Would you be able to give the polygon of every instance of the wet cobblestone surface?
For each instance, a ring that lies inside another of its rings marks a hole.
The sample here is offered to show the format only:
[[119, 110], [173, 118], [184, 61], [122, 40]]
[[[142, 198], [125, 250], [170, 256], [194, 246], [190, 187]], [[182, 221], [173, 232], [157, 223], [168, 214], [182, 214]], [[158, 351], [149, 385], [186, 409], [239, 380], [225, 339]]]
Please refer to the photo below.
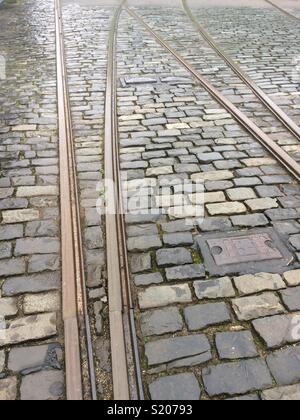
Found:
[[[172, 216], [174, 212], [127, 217], [129, 250], [132, 254], [132, 272], [136, 287], [136, 316], [138, 320], [145, 383], [149, 385], [147, 397], [155, 399], [221, 399], [268, 399], [277, 396], [294, 398], [300, 386], [281, 388], [299, 383], [297, 376], [297, 347], [292, 346], [300, 340], [292, 331], [299, 314], [289, 299], [296, 291], [296, 284], [291, 285], [287, 280], [290, 276], [297, 279], [299, 263], [296, 243], [299, 230], [299, 187], [281, 166], [221, 108], [139, 25], [124, 13], [120, 22], [118, 62], [120, 82], [118, 91], [120, 143], [122, 157], [122, 169], [127, 172], [129, 179], [127, 188], [131, 191], [138, 185], [137, 180], [153, 178], [161, 185], [168, 179], [173, 188], [178, 184], [178, 178], [195, 181], [203, 178], [205, 189], [205, 219], [193, 227]], [[221, 237], [226, 232], [249, 232], [260, 226], [273, 228], [287, 244], [293, 258], [282, 272], [275, 265], [273, 273], [261, 273], [252, 268], [249, 273], [237, 270], [226, 277], [209, 275], [209, 268], [197, 245], [197, 238], [212, 232]], [[162, 17], [159, 9], [136, 9], [139, 13], [191, 62], [201, 69], [209, 67], [205, 74], [232, 100], [238, 97], [241, 108], [267, 131], [271, 125], [266, 114], [259, 118], [250, 109], [256, 101], [243, 86], [232, 89], [237, 83], [223, 63], [215, 69], [217, 58], [192, 37], [192, 27], [185, 28], [185, 18], [181, 10], [170, 10]], [[270, 122], [280, 139], [286, 134]], [[296, 372], [284, 375], [285, 368], [290, 370], [293, 365]]]
[[1, 286], [0, 312], [7, 329], [0, 332], [1, 361], [0, 368], [0, 399], [55, 399], [64, 398], [63, 343], [60, 302], [61, 298], [59, 208], [57, 128], [54, 15], [52, 1], [26, 1], [21, 4], [12, 2], [2, 4], [0, 15], [1, 25], [1, 51], [6, 61], [6, 79], [0, 81], [0, 156], [1, 160], [0, 201], [1, 214], [0, 235], [1, 244], [0, 271]]

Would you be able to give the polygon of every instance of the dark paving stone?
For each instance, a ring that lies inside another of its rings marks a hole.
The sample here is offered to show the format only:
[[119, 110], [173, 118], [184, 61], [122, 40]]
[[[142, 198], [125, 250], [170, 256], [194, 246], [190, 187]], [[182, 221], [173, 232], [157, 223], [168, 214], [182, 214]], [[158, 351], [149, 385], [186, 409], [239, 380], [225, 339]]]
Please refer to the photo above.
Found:
[[157, 265], [161, 266], [178, 265], [185, 264], [189, 264], [193, 262], [192, 259], [191, 254], [187, 249], [183, 248], [175, 248], [171, 249], [162, 249], [156, 252]]
[[173, 361], [188, 358], [192, 356], [202, 356], [202, 363], [203, 363], [211, 359], [211, 350], [210, 345], [205, 335], [192, 335], [188, 336], [164, 339], [147, 343], [145, 347], [145, 351], [148, 361], [149, 366], [172, 362]]
[[173, 401], [195, 400], [199, 400], [201, 396], [201, 392], [199, 384], [194, 374], [190, 373], [185, 373], [172, 376], [161, 378], [151, 383], [149, 388], [151, 397], [152, 400]]
[[135, 254], [130, 256], [130, 262], [131, 272], [134, 274], [141, 272], [148, 271], [150, 270], [152, 266], [150, 253], [145, 253], [143, 254]]
[[277, 222], [273, 224], [274, 228], [281, 234], [283, 235], [287, 235], [296, 234], [300, 232], [300, 224], [295, 221], [283, 221], [281, 222]]
[[12, 349], [9, 354], [8, 365], [8, 370], [15, 372], [19, 372], [25, 375], [39, 371], [43, 369], [48, 368], [60, 369], [62, 360], [62, 350], [60, 344], [51, 344], [47, 345], [35, 346], [19, 348]]
[[281, 191], [277, 186], [259, 186], [255, 188], [255, 189], [258, 195], [262, 198], [270, 197], [271, 198], [280, 197], [284, 195]]
[[23, 225], [21, 224], [17, 224], [19, 225], [12, 225], [0, 226], [0, 240], [10, 240], [20, 238], [23, 236]]
[[160, 335], [168, 333], [172, 333], [183, 330], [183, 321], [179, 311], [177, 308], [168, 308], [166, 309], [156, 310], [154, 311], [143, 313], [141, 317], [141, 326], [142, 332], [144, 336]]
[[201, 264], [194, 264], [190, 265], [187, 265], [175, 267], [171, 267], [166, 269], [166, 276], [168, 281], [182, 280], [193, 279], [204, 278], [205, 276], [205, 270], [203, 265]]
[[184, 312], [186, 321], [188, 325], [188, 330], [193, 331], [203, 329], [208, 327], [214, 325], [225, 323], [231, 321], [231, 316], [229, 311], [225, 303], [213, 303], [211, 304], [205, 304], [193, 306], [186, 308]]
[[292, 209], [270, 209], [272, 210], [267, 210], [265, 213], [269, 219], [270, 218], [273, 221], [287, 220], [292, 219], [296, 219], [300, 217], [300, 214], [298, 210]]
[[181, 246], [179, 245], [185, 246], [192, 245], [194, 241], [193, 242], [193, 237], [191, 233], [185, 232], [187, 233], [175, 233], [165, 234], [163, 237], [163, 241], [165, 245], [172, 246]]
[[200, 229], [205, 232], [208, 231], [224, 231], [229, 230], [232, 228], [232, 224], [229, 218], [221, 217], [210, 217], [212, 218], [205, 219], [200, 223], [198, 224]]
[[57, 400], [63, 397], [64, 393], [64, 376], [62, 371], [56, 371], [52, 370], [50, 371], [44, 371], [25, 376], [22, 380], [20, 392], [21, 394], [21, 400], [29, 401], [32, 400], [36, 401], [39, 400]]
[[242, 394], [270, 387], [272, 384], [272, 378], [264, 360], [260, 359], [256, 359], [254, 360], [249, 360], [240, 362], [223, 364], [207, 368], [203, 370], [203, 380], [206, 391], [211, 397], [225, 394], [229, 395]]
[[46, 273], [27, 276], [14, 277], [6, 279], [2, 287], [2, 291], [4, 296], [13, 296], [25, 293], [35, 293], [53, 290], [60, 288], [60, 279], [61, 281], [60, 273], [56, 272], [51, 273]]
[[267, 362], [272, 374], [279, 385], [291, 385], [300, 382], [300, 347], [300, 346], [287, 348], [283, 350], [279, 350], [273, 353], [267, 357]]
[[290, 288], [280, 292], [282, 299], [286, 307], [291, 311], [296, 311], [300, 310], [300, 287], [296, 287], [294, 288]]
[[162, 244], [160, 237], [157, 235], [153, 235], [151, 236], [146, 236], [132, 237], [128, 238], [127, 243], [128, 251], [132, 252], [147, 251], [147, 250], [161, 248]]
[[222, 359], [237, 359], [254, 357], [258, 356], [258, 354], [252, 335], [249, 331], [240, 331], [236, 332], [232, 332], [216, 333], [216, 344], [219, 356]]

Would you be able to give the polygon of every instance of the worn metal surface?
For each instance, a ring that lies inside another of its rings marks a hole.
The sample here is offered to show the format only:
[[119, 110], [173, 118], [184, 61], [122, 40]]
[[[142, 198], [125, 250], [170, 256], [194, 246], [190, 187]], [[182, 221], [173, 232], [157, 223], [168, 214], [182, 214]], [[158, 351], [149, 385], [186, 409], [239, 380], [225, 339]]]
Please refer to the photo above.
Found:
[[276, 273], [286, 271], [288, 266], [298, 268], [298, 264], [294, 260], [291, 252], [285, 245], [283, 241], [273, 229], [252, 229], [252, 230], [237, 232], [228, 232], [226, 236], [219, 234], [208, 234], [198, 237], [197, 241], [205, 262], [207, 268], [211, 275], [240, 274], [247, 274], [265, 271]]

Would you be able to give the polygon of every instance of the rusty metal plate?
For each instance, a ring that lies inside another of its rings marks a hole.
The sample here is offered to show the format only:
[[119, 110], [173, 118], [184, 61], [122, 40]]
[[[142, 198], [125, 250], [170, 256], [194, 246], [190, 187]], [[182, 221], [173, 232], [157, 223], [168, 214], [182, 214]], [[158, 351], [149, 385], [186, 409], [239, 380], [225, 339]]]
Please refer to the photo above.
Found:
[[268, 234], [255, 234], [253, 235], [247, 235], [239, 237], [224, 238], [208, 240], [207, 243], [217, 265], [231, 264], [255, 261], [259, 261], [277, 259], [281, 259], [283, 256], [279, 250], [274, 247], [272, 237]]
[[212, 275], [245, 274], [251, 274], [260, 272], [281, 273], [294, 268], [299, 268], [299, 264], [296, 263], [296, 257], [292, 251], [285, 245], [288, 241], [283, 241], [275, 230], [271, 228], [255, 229], [242, 232], [223, 232], [202, 235], [197, 238], [197, 243], [203, 258], [206, 270]]

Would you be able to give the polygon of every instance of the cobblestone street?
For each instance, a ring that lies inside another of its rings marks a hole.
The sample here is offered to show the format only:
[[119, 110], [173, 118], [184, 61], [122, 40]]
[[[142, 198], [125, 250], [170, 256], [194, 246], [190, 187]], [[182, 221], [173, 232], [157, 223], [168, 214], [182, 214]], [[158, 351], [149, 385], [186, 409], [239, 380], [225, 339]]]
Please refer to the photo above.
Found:
[[[61, 15], [67, 101], [65, 118], [61, 113], [57, 47], [56, 4], [53, 0], [4, 0], [0, 5], [0, 349], [0, 400], [70, 400], [69, 388], [75, 380], [68, 366], [77, 357], [68, 354], [73, 337], [68, 328], [70, 317], [68, 298], [73, 298], [77, 314], [81, 380], [81, 399], [117, 400], [118, 373], [115, 354], [120, 362], [124, 345], [129, 400], [300, 400], [300, 42], [300, 1], [266, 0], [140, 1], [62, 0]], [[65, 257], [64, 203], [61, 186], [69, 179], [75, 184], [69, 199], [78, 216], [71, 216], [71, 236], [75, 244], [74, 294], [69, 289], [63, 266], [72, 267]], [[116, 217], [115, 237], [110, 224], [108, 165], [110, 152], [116, 184], [112, 199], [126, 196], [127, 201], [116, 205], [117, 213], [126, 204], [125, 216]], [[61, 123], [69, 118], [72, 148], [66, 146], [71, 172], [64, 172]], [[218, 46], [258, 88], [241, 78], [217, 50]], [[110, 268], [120, 264], [120, 285]], [[201, 34], [201, 29], [211, 35], [216, 49]], [[122, 343], [115, 351], [115, 337]], [[112, 103], [109, 108], [110, 78]], [[83, 261], [76, 257], [79, 248]], [[206, 79], [199, 82], [198, 73]]]

